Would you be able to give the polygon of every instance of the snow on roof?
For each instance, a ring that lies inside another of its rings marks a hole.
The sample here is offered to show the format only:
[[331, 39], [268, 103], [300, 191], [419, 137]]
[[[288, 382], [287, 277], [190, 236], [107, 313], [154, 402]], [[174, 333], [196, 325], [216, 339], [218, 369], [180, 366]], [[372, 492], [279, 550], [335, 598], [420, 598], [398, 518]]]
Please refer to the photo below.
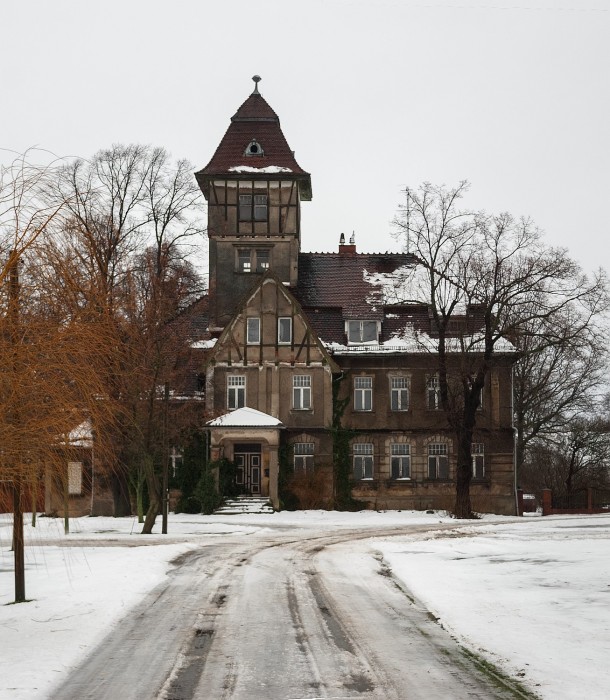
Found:
[[217, 341], [216, 337], [211, 339], [196, 341], [191, 344], [191, 349], [208, 349], [214, 347]]
[[63, 444], [66, 444], [73, 447], [80, 447], [91, 448], [93, 444], [93, 435], [91, 421], [86, 420], [77, 426], [68, 434], [67, 439]]
[[242, 165], [237, 165], [229, 168], [229, 172], [244, 173], [262, 173], [267, 174], [272, 173], [293, 172], [290, 168], [281, 166], [273, 165], [262, 167], [258, 167]]
[[[438, 339], [433, 337], [426, 333], [419, 330], [411, 323], [406, 323], [401, 332], [394, 335], [381, 344], [364, 344], [344, 345], [339, 343], [322, 341], [326, 348], [333, 354], [369, 353], [374, 354], [399, 353], [438, 353]], [[450, 337], [445, 339], [446, 348], [447, 352], [483, 352], [484, 334], [475, 334], [458, 337]], [[494, 345], [494, 353], [510, 353], [517, 352], [515, 348], [506, 338], [499, 338]]]
[[281, 421], [265, 413], [249, 407], [242, 407], [207, 422], [207, 425], [215, 427], [221, 426], [224, 427], [283, 427]]
[[[425, 267], [418, 265], [404, 265], [397, 268], [391, 273], [376, 272], [370, 273], [364, 268], [363, 273], [363, 279], [376, 288], [368, 302], [374, 304], [380, 302], [385, 305], [400, 304], [407, 302], [427, 303], [429, 299], [429, 279]], [[382, 297], [380, 301], [379, 294]]]

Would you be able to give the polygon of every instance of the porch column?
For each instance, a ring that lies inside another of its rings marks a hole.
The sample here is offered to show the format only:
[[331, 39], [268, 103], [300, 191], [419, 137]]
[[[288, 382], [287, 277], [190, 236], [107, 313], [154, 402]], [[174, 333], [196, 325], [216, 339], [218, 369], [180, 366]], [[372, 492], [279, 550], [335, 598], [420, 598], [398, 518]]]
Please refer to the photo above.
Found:
[[269, 449], [269, 498], [275, 510], [279, 510], [279, 499], [278, 488], [279, 470], [278, 447], [270, 444]]

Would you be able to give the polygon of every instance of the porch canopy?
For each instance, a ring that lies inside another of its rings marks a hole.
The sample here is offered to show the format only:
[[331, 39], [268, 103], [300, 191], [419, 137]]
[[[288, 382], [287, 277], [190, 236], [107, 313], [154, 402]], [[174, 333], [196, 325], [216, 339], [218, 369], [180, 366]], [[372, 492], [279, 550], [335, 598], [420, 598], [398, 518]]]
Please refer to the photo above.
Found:
[[270, 415], [249, 407], [242, 407], [206, 422], [210, 429], [210, 441], [213, 460], [225, 457], [238, 463], [238, 477], [245, 488], [246, 492], [268, 496], [274, 507], [279, 509], [278, 484], [279, 468], [278, 453], [280, 441], [280, 430], [286, 427], [280, 420]]

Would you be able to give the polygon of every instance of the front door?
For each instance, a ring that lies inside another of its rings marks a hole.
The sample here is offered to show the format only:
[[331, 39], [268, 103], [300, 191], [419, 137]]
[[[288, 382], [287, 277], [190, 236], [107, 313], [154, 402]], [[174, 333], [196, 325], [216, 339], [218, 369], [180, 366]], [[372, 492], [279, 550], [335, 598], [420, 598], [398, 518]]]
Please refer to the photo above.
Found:
[[261, 448], [260, 444], [236, 444], [234, 451], [234, 458], [237, 465], [237, 471], [236, 482], [244, 494], [255, 495], [260, 495], [261, 491]]

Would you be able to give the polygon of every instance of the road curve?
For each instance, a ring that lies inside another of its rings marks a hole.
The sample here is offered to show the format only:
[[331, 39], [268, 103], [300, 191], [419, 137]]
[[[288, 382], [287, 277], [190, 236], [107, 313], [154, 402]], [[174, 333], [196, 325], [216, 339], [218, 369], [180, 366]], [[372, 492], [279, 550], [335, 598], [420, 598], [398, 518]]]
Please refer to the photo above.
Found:
[[179, 700], [280, 700], [364, 698], [390, 700], [506, 699], [527, 697], [514, 688], [483, 672], [433, 619], [395, 580], [374, 549], [374, 538], [409, 534], [424, 528], [328, 531], [298, 531], [216, 539], [177, 560], [168, 581], [156, 588], [120, 623], [51, 696], [55, 700], [144, 700], [148, 699]]

